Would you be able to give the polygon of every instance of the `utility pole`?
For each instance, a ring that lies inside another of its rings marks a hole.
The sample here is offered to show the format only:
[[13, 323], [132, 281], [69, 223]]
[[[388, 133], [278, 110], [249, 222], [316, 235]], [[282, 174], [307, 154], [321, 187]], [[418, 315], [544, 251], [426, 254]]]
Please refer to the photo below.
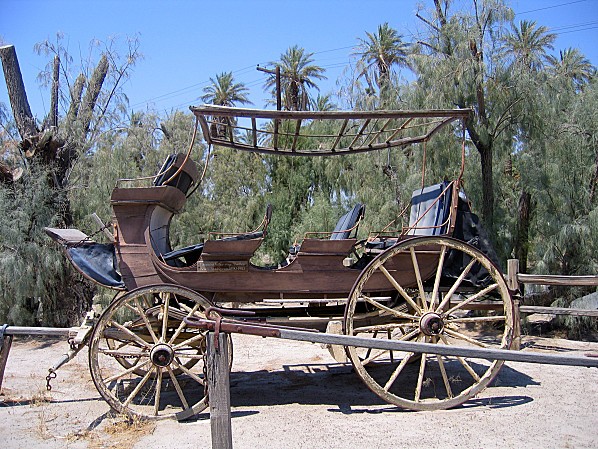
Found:
[[259, 65], [255, 68], [259, 71], [275, 75], [276, 83], [276, 92], [277, 110], [282, 110], [281, 91], [281, 77], [280, 66], [276, 66], [275, 70], [271, 69], [268, 69], [261, 67]]

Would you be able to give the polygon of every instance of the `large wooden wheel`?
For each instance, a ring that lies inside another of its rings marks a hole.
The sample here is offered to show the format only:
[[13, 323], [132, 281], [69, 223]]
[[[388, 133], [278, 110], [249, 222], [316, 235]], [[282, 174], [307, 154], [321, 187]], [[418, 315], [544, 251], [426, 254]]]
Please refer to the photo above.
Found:
[[205, 386], [204, 357], [206, 345], [206, 333], [187, 326], [184, 321], [185, 317], [197, 316], [202, 317], [210, 303], [205, 297], [191, 290], [176, 285], [159, 285], [143, 287], [132, 291], [114, 300], [102, 314], [90, 339], [89, 360], [92, 379], [102, 397], [118, 412], [140, 417], [154, 419], [169, 418], [186, 419], [204, 410], [208, 404]]
[[[405, 240], [376, 257], [362, 272], [354, 285], [347, 304], [344, 326], [347, 335], [480, 348], [510, 348], [513, 327], [512, 300], [504, 279], [494, 264], [482, 253], [464, 242], [444, 237], [421, 237]], [[349, 357], [357, 373], [371, 390], [387, 402], [412, 410], [430, 410], [451, 408], [463, 403], [483, 390], [497, 374], [503, 362], [478, 358], [443, 356], [432, 354], [346, 347]], [[471, 281], [472, 276], [481, 281], [475, 287]], [[447, 279], [447, 267], [451, 273]]]

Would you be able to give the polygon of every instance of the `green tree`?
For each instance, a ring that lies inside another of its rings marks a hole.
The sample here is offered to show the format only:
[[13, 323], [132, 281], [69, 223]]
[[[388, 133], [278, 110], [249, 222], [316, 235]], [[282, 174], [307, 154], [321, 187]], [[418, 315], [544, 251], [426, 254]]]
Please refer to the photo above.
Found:
[[365, 78], [370, 90], [374, 90], [372, 78], [380, 90], [386, 87], [390, 84], [393, 66], [404, 67], [409, 67], [408, 55], [409, 53], [409, 44], [403, 41], [403, 36], [386, 23], [379, 25], [375, 33], [366, 32], [366, 39], [359, 38], [359, 44], [356, 49], [356, 55], [359, 56], [359, 70], [358, 77], [364, 77]]
[[417, 79], [416, 103], [428, 108], [437, 107], [444, 108], [453, 106], [474, 108], [475, 114], [464, 123], [468, 134], [478, 154], [480, 166], [482, 215], [490, 234], [494, 236], [496, 205], [495, 165], [494, 160], [496, 156], [504, 157], [510, 153], [512, 142], [511, 135], [516, 105], [523, 99], [517, 92], [508, 92], [509, 72], [504, 61], [500, 61], [496, 50], [499, 46], [498, 36], [514, 14], [501, 0], [472, 1], [471, 10], [453, 11], [451, 1], [434, 0], [434, 8], [428, 17], [418, 14], [427, 31], [425, 38], [418, 41], [418, 50], [414, 58], [414, 69]]
[[[232, 72], [223, 72], [216, 75], [216, 79], [210, 78], [210, 85], [203, 89], [204, 94], [201, 98], [204, 102], [220, 106], [234, 107], [238, 104], [246, 104], [251, 103], [247, 96], [249, 89], [242, 83], [235, 82]], [[211, 125], [211, 131], [214, 135], [225, 136], [227, 119], [223, 117], [215, 117], [214, 121]]]
[[553, 44], [556, 39], [556, 34], [548, 32], [547, 26], [537, 26], [536, 22], [523, 20], [519, 24], [519, 26], [513, 24], [510, 32], [505, 37], [503, 45], [503, 52], [506, 57], [512, 57], [515, 64], [520, 64], [530, 70], [536, 71], [542, 68], [548, 55], [548, 50], [554, 49]]
[[216, 75], [216, 79], [210, 77], [210, 82], [211, 84], [203, 89], [204, 94], [201, 97], [202, 101], [215, 105], [233, 107], [239, 104], [247, 104], [251, 103], [247, 96], [249, 89], [242, 83], [235, 82], [232, 72], [223, 72]]
[[313, 104], [312, 110], [317, 111], [332, 111], [338, 109], [336, 104], [333, 102], [330, 94], [322, 95], [318, 94]]
[[[36, 51], [54, 58], [40, 78], [46, 79], [51, 87], [50, 112], [41, 123], [36, 120], [29, 106], [14, 46], [2, 46], [0, 50], [17, 137], [0, 164], [4, 164], [1, 189], [3, 218], [0, 222], [0, 259], [6, 263], [0, 264], [2, 307], [0, 320], [13, 323], [34, 321], [46, 325], [68, 326], [78, 321], [82, 313], [90, 308], [94, 290], [73, 271], [58, 249], [43, 232], [43, 226], [73, 227], [76, 213], [72, 209], [70, 193], [81, 186], [72, 172], [76, 165], [85, 163], [85, 156], [93, 154], [99, 138], [109, 130], [118, 127], [119, 107], [125, 99], [121, 87], [139, 56], [139, 42], [135, 39], [129, 40], [121, 47], [111, 41], [92, 45], [91, 53], [98, 63], [93, 67], [84, 62], [78, 68], [66, 51], [60, 34], [55, 42], [46, 41], [36, 46]], [[15, 269], [23, 269], [23, 275], [15, 282]], [[81, 72], [74, 80], [69, 78], [75, 69]], [[125, 49], [124, 55], [119, 54], [120, 47]]]
[[576, 48], [569, 48], [559, 51], [559, 56], [548, 55], [547, 59], [551, 73], [555, 76], [559, 76], [569, 80], [578, 88], [580, 88], [589, 83], [596, 73], [596, 67], [592, 65], [590, 61]]
[[[281, 87], [283, 99], [283, 106], [288, 110], [308, 110], [310, 103], [310, 98], [309, 89], [319, 90], [315, 80], [327, 79], [324, 75], [325, 69], [317, 65], [313, 64], [313, 53], [309, 53], [299, 46], [295, 46], [289, 47], [285, 53], [281, 55], [280, 61], [269, 64], [280, 67], [281, 75]], [[265, 89], [275, 89], [276, 81], [275, 77], [270, 77], [266, 82]], [[275, 93], [273, 90], [273, 97]]]

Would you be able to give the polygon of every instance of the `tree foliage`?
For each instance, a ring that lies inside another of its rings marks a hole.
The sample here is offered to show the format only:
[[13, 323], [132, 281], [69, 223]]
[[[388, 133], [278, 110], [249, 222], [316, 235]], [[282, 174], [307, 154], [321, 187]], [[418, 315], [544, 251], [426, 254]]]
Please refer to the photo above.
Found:
[[[317, 65], [313, 64], [313, 53], [306, 52], [304, 48], [295, 45], [288, 48], [286, 52], [281, 55], [280, 61], [273, 62], [269, 64], [280, 67], [281, 75], [281, 86], [283, 101], [283, 107], [288, 110], [307, 110], [312, 103], [310, 93], [310, 89], [320, 90], [317, 85], [317, 80], [327, 79], [324, 74], [325, 70]], [[272, 96], [275, 97], [276, 78], [270, 76], [265, 85], [265, 89], [272, 89]]]
[[[468, 2], [429, 0], [417, 13], [421, 26], [416, 42], [409, 42], [387, 22], [357, 38], [353, 62], [344, 74], [338, 94], [320, 93], [318, 82], [325, 78], [324, 69], [315, 63], [314, 54], [297, 45], [290, 46], [272, 66], [280, 66], [283, 106], [287, 110], [332, 110], [340, 107], [359, 110], [471, 107], [475, 113], [464, 124], [466, 139], [465, 191], [479, 211], [503, 262], [510, 257], [519, 257], [524, 271], [567, 274], [595, 273], [598, 268], [598, 126], [594, 116], [598, 105], [596, 68], [577, 48], [555, 49], [555, 36], [544, 26], [532, 21], [516, 22], [507, 0], [472, 0]], [[39, 80], [53, 92], [59, 78], [56, 100], [47, 117], [27, 123], [34, 131], [25, 133], [17, 120], [11, 120], [8, 107], [0, 104], [0, 207], [4, 213], [0, 215], [0, 318], [10, 322], [56, 324], [75, 322], [77, 313], [89, 306], [91, 287], [72, 273], [55, 247], [43, 235], [43, 226], [73, 226], [92, 234], [98, 229], [89, 216], [93, 211], [110, 222], [109, 196], [118, 179], [155, 175], [168, 154], [187, 151], [195, 118], [187, 112], [129, 111], [122, 85], [139, 56], [139, 42], [134, 39], [124, 44], [94, 42], [89, 58], [79, 64], [64, 50], [60, 36], [56, 42], [42, 42], [36, 49], [50, 59]], [[407, 207], [414, 189], [459, 175], [462, 125], [446, 128], [425, 145], [343, 157], [313, 158], [263, 156], [220, 148], [209, 149], [197, 141], [191, 153], [201, 172], [208, 163], [201, 185], [172, 222], [170, 239], [175, 248], [208, 239], [211, 232], [246, 232], [258, 226], [269, 203], [274, 210], [266, 239], [253, 262], [273, 266], [286, 257], [289, 246], [311, 231], [332, 231], [338, 218], [358, 201], [366, 205], [365, 219], [360, 228], [360, 237], [387, 228], [400, 227], [399, 213]], [[200, 94], [203, 101], [226, 106], [249, 104], [247, 86], [235, 80], [231, 72], [221, 71]], [[301, 124], [320, 136], [332, 133], [324, 123], [309, 120]], [[264, 86], [272, 95], [277, 81], [271, 76]], [[558, 291], [560, 304], [566, 304], [572, 296]]]

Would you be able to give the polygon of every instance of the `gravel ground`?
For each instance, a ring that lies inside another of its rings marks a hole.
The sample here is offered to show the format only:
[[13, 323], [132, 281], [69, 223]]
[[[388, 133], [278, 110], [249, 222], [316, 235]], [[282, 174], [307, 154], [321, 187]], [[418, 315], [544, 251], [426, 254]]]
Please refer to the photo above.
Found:
[[[419, 412], [405, 411], [382, 402], [365, 387], [349, 366], [336, 363], [320, 345], [247, 336], [234, 336], [234, 361], [231, 384], [233, 444], [235, 448], [382, 448], [399, 447], [422, 448], [490, 448], [495, 447], [598, 448], [598, 371], [594, 368], [550, 366], [511, 362], [503, 368], [492, 386], [461, 407], [449, 411]], [[96, 391], [89, 374], [85, 351], [59, 371], [51, 392], [45, 390], [46, 371], [67, 348], [66, 342], [51, 340], [15, 340], [9, 358], [0, 399], [0, 433], [3, 448], [211, 448], [209, 415], [205, 414], [190, 422], [161, 421], [157, 423], [131, 422], [110, 415], [109, 408]], [[598, 344], [524, 336], [525, 351], [561, 351], [569, 354], [598, 353]]]

